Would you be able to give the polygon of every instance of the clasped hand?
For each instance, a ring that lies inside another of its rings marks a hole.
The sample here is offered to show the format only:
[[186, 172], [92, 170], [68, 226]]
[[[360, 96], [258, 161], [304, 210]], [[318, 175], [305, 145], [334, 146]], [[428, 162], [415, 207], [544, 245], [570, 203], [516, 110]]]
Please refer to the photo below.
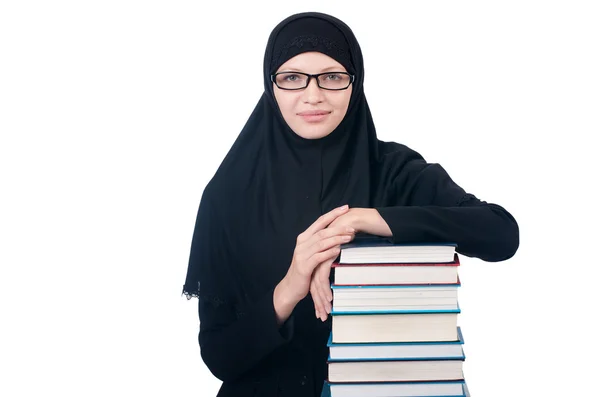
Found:
[[[336, 258], [332, 258], [322, 262], [315, 269], [312, 275], [310, 285], [310, 291], [315, 307], [315, 316], [323, 321], [326, 321], [329, 313], [331, 313], [333, 296], [329, 278], [330, 277], [331, 267]], [[356, 231], [355, 227], [358, 209], [351, 209], [346, 212], [337, 216], [327, 227], [325, 230], [340, 230], [344, 229], [353, 231], [350, 237], [343, 242], [347, 243], [354, 239]], [[338, 247], [338, 250], [342, 248]]]
[[292, 262], [285, 279], [292, 302], [297, 302], [305, 297], [310, 292], [314, 302], [316, 317], [325, 321], [332, 309], [333, 296], [329, 280], [331, 266], [340, 253], [342, 244], [350, 242], [354, 239], [356, 232], [385, 236], [392, 236], [391, 229], [375, 209], [365, 208], [350, 208], [346, 205], [335, 209], [321, 216], [305, 231], [298, 236]]

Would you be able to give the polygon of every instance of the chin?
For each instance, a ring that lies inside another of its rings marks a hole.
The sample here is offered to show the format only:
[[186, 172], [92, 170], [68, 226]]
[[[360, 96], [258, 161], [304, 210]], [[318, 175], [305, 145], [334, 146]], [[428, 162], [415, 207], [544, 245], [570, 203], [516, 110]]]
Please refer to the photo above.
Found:
[[304, 128], [304, 129], [293, 130], [298, 135], [306, 139], [319, 139], [328, 136], [333, 130], [329, 129], [319, 128], [308, 129]]

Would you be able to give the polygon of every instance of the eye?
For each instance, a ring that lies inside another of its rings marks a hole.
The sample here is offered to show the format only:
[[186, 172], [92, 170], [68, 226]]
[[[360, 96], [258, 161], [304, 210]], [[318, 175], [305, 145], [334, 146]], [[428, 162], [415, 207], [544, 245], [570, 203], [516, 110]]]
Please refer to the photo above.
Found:
[[296, 74], [286, 74], [284, 77], [284, 79], [285, 81], [294, 82], [301, 79], [301, 76], [300, 76]]
[[325, 76], [326, 80], [334, 81], [338, 81], [342, 79], [343, 77], [343, 76], [339, 74], [333, 73], [334, 74], [329, 74]]

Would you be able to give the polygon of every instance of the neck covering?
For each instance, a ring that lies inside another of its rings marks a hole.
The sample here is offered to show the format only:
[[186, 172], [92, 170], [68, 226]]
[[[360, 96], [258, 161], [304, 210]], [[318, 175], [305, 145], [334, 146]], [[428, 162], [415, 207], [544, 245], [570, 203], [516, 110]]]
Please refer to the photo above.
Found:
[[[277, 25], [270, 35], [265, 53], [263, 68], [264, 92], [242, 130], [203, 193], [195, 227], [186, 279], [183, 292], [189, 298], [193, 296], [218, 302], [231, 301], [240, 306], [273, 289], [284, 277], [291, 263], [297, 236], [304, 231], [321, 215], [340, 205], [348, 204], [352, 207], [372, 207], [374, 195], [383, 188], [373, 176], [379, 157], [375, 129], [363, 90], [364, 71], [362, 54], [355, 36], [345, 23], [329, 15], [318, 13], [301, 13], [289, 17]], [[296, 134], [285, 122], [274, 97], [271, 75], [279, 66], [292, 57], [305, 51], [319, 51], [334, 58], [355, 75], [349, 107], [343, 120], [333, 132], [321, 139], [306, 139]]]

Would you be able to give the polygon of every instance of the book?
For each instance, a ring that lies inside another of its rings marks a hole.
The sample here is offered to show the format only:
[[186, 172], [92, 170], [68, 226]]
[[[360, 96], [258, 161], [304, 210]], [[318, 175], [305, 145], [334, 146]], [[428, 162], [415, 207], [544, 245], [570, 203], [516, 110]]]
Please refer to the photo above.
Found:
[[454, 254], [453, 258], [450, 262], [422, 263], [363, 263], [345, 264], [340, 261], [332, 264], [334, 269], [333, 282], [336, 285], [395, 285], [418, 284], [453, 284], [458, 282], [458, 266], [460, 266], [460, 261], [458, 255]]
[[425, 360], [410, 360], [344, 361], [328, 361], [328, 378], [329, 382], [343, 382], [347, 383], [356, 382], [417, 381], [463, 380], [463, 359]]
[[458, 289], [459, 283], [441, 285], [355, 285], [351, 286], [343, 285], [332, 285], [333, 297], [333, 303], [332, 308], [334, 312], [358, 312], [428, 310], [458, 310]]
[[327, 345], [329, 349], [328, 361], [346, 361], [359, 360], [363, 361], [387, 359], [392, 359], [396, 360], [405, 359], [440, 359], [444, 358], [457, 359], [465, 359], [464, 352], [462, 346], [464, 342], [460, 327], [457, 327], [457, 331], [458, 339], [454, 341], [441, 342], [437, 341], [431, 342], [406, 342], [384, 343], [334, 343], [331, 332], [329, 338]]
[[332, 307], [332, 327], [327, 344], [329, 354], [327, 360], [328, 376], [322, 391], [326, 397], [468, 397], [469, 393], [463, 375], [464, 354], [462, 333], [457, 321], [460, 310], [458, 303], [458, 288], [461, 284], [458, 275], [459, 259], [455, 242], [396, 244], [383, 237], [358, 235], [353, 242], [343, 245], [338, 262], [333, 264], [332, 279], [333, 300]]
[[394, 244], [388, 239], [376, 236], [368, 235], [363, 236], [356, 236], [354, 240], [341, 246], [340, 259], [339, 263], [346, 264], [379, 263], [444, 263], [453, 261], [457, 244], [451, 242], [437, 243], [426, 243]]
[[468, 390], [464, 381], [457, 381], [447, 382], [443, 381], [429, 382], [392, 382], [370, 383], [330, 383], [326, 380], [323, 386], [321, 397], [469, 397]]
[[384, 314], [376, 313], [336, 313], [332, 311], [332, 337], [334, 343], [364, 343], [387, 342], [418, 342], [441, 341], [454, 341], [458, 339], [457, 328], [457, 322], [460, 309], [454, 311], [442, 312], [415, 311], [398, 313], [392, 312]]

